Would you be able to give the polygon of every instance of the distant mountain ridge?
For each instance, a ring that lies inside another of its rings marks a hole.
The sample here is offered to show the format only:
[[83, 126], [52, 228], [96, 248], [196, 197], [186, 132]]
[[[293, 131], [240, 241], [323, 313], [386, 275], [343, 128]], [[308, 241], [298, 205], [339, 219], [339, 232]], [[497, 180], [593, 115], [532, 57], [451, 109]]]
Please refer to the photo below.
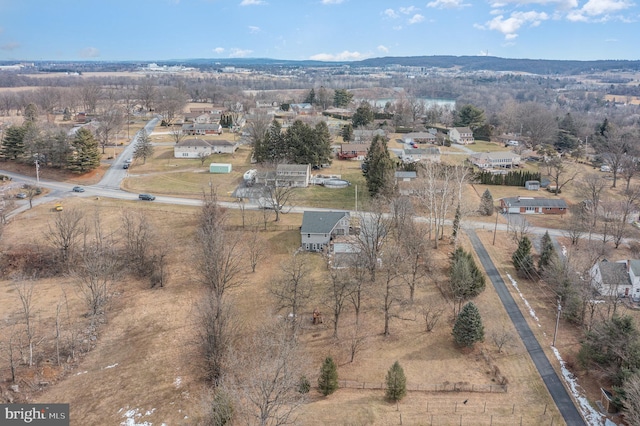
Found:
[[358, 61], [333, 62], [305, 60], [280, 60], [265, 58], [246, 58], [194, 59], [179, 61], [186, 65], [192, 64], [199, 65], [218, 63], [222, 65], [251, 66], [301, 66], [318, 67], [347, 65], [351, 67], [383, 67], [394, 65], [430, 68], [458, 68], [462, 71], [480, 71], [478, 70], [525, 72], [540, 74], [575, 74], [598, 71], [619, 70], [640, 71], [640, 60], [595, 60], [587, 61], [565, 60], [527, 59], [515, 59], [486, 56], [458, 56], [441, 55], [437, 56], [387, 57], [370, 58]]

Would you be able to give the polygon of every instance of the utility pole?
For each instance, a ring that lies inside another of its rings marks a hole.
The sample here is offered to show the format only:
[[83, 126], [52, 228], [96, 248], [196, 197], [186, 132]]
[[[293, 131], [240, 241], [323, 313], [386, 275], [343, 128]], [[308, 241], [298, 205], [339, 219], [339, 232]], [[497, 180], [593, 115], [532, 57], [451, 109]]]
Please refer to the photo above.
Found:
[[39, 162], [37, 158], [35, 161], [36, 173], [36, 177], [37, 185], [39, 185]]
[[496, 208], [495, 215], [496, 213], [496, 219], [494, 229], [493, 241], [492, 245], [495, 245], [497, 230], [498, 219], [499, 213], [499, 208]]
[[555, 347], [556, 345], [556, 339], [558, 331], [560, 317], [562, 308], [561, 305], [561, 295], [558, 299], [557, 311], [557, 315], [553, 340], [552, 346]]

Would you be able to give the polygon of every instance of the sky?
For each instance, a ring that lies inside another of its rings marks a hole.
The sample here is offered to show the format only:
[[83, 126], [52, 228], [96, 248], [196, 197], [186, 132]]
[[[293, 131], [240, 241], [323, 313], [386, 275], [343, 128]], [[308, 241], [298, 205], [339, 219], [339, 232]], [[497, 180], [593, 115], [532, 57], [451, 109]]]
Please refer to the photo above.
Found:
[[472, 56], [486, 55], [507, 58], [551, 59], [560, 60], [640, 59], [640, 6], [633, 0], [433, 0], [429, 1], [361, 0], [0, 0], [0, 60], [23, 61], [48, 60], [147, 61], [200, 58], [265, 58], [295, 60], [354, 61], [372, 57], [437, 55]]

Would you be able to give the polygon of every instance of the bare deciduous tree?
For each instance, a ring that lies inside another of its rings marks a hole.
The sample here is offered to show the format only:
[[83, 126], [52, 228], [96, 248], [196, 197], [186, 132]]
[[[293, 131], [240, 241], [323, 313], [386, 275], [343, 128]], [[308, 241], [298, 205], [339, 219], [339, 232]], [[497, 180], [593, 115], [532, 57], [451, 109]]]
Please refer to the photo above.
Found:
[[229, 289], [239, 286], [241, 282], [240, 278], [243, 271], [243, 265], [241, 235], [226, 230], [227, 215], [225, 210], [218, 206], [215, 188], [211, 188], [210, 194], [204, 194], [203, 206], [200, 214], [197, 234], [196, 262], [201, 281], [206, 287], [210, 288], [218, 299], [222, 299], [225, 294]]
[[154, 232], [146, 214], [140, 211], [123, 210], [121, 213], [122, 226], [124, 233], [124, 253], [126, 261], [133, 272], [140, 276], [146, 276], [149, 272], [149, 264], [150, 252], [154, 245], [153, 238]]
[[45, 234], [45, 238], [57, 249], [60, 251], [61, 259], [64, 266], [67, 267], [69, 261], [72, 257], [75, 248], [78, 243], [79, 238], [86, 232], [86, 228], [83, 223], [84, 219], [84, 213], [79, 209], [69, 208], [55, 215], [53, 222], [48, 224], [49, 232]]
[[277, 311], [285, 311], [285, 315], [290, 320], [292, 332], [296, 334], [299, 324], [299, 316], [301, 313], [310, 297], [313, 283], [310, 277], [311, 269], [305, 253], [293, 253], [288, 260], [281, 264], [281, 276], [276, 280], [272, 286], [271, 292], [276, 300], [276, 307]]
[[34, 285], [33, 281], [26, 279], [20, 279], [12, 282], [12, 285], [18, 296], [22, 309], [21, 313], [22, 313], [24, 324], [24, 333], [26, 337], [29, 352], [28, 359], [28, 366], [33, 366], [35, 338], [35, 326], [33, 322], [33, 300], [32, 300]]
[[554, 182], [555, 186], [554, 196], [559, 194], [564, 186], [572, 181], [578, 176], [579, 172], [577, 171], [569, 171], [564, 161], [558, 156], [545, 159], [544, 165], [546, 169], [546, 175]]
[[261, 329], [246, 341], [242, 349], [233, 353], [233, 373], [229, 377], [223, 387], [236, 396], [238, 413], [247, 424], [269, 425], [276, 426], [296, 423], [296, 412], [306, 400], [306, 394], [299, 391], [302, 376], [308, 376], [307, 356], [301, 351], [296, 340], [281, 327], [272, 325]]
[[366, 213], [363, 212], [358, 214], [359, 230], [359, 234], [357, 239], [357, 243], [359, 251], [359, 256], [370, 276], [370, 280], [374, 283], [381, 251], [388, 237], [391, 227], [390, 221], [386, 217], [383, 211], [383, 207], [380, 201], [376, 200], [371, 205], [370, 212]]
[[351, 277], [348, 271], [336, 269], [330, 269], [329, 273], [330, 277], [329, 284], [326, 297], [328, 306], [332, 308], [334, 326], [333, 327], [333, 338], [338, 339], [339, 321], [344, 308], [345, 304], [350, 296], [350, 292], [353, 290], [353, 286], [351, 282]]
[[443, 313], [444, 313], [445, 309], [441, 304], [436, 302], [432, 300], [428, 300], [423, 303], [422, 308], [422, 315], [425, 322], [425, 328], [427, 332], [433, 331]]
[[502, 353], [503, 348], [511, 345], [515, 337], [512, 332], [510, 332], [504, 325], [498, 330], [494, 330], [491, 334], [491, 339], [498, 349], [498, 353]]

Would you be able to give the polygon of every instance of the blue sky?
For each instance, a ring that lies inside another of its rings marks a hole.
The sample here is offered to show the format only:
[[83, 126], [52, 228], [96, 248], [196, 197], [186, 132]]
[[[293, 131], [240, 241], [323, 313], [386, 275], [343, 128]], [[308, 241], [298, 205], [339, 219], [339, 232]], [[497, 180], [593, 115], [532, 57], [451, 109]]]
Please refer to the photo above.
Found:
[[632, 0], [433, 0], [429, 1], [363, 0], [0, 0], [0, 60], [149, 60], [245, 57], [285, 59], [354, 60], [384, 56], [453, 55], [485, 55], [512, 58], [589, 60], [604, 59], [640, 59], [640, 7]]

